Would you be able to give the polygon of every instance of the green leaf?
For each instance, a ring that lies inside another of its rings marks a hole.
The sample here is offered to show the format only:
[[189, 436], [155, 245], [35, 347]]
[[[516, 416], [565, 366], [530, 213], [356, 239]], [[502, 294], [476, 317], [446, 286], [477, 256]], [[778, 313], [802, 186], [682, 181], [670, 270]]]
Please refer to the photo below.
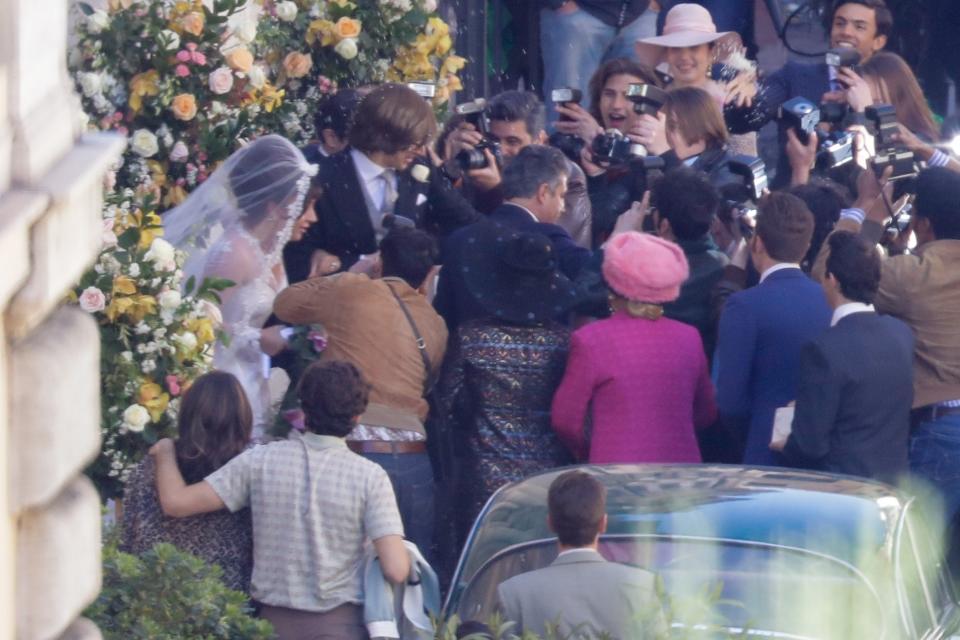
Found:
[[184, 291], [186, 295], [191, 295], [193, 291], [196, 284], [196, 280], [195, 276], [191, 275], [188, 279], [185, 285]]
[[77, 5], [78, 7], [85, 16], [89, 16], [93, 15], [95, 11], [93, 7], [87, 3], [83, 2], [78, 2]]

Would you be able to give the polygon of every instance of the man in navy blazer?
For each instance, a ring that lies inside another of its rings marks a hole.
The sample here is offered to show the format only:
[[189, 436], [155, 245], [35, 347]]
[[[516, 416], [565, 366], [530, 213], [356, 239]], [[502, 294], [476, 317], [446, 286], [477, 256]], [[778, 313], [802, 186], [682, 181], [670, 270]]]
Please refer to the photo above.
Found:
[[[776, 118], [780, 105], [795, 97], [803, 97], [816, 104], [826, 101], [846, 102], [845, 88], [837, 81], [834, 70], [823, 62], [813, 63], [802, 63], [791, 61], [766, 79], [757, 97], [758, 105], [768, 118]], [[893, 25], [892, 15], [883, 0], [836, 0], [831, 17], [830, 48], [848, 47], [857, 49], [863, 62], [885, 47]], [[789, 161], [783, 149], [787, 141], [785, 128], [779, 127], [779, 153], [776, 174], [771, 187], [777, 188], [789, 185], [791, 173]]]
[[314, 181], [323, 188], [315, 206], [317, 221], [309, 229], [303, 240], [289, 243], [283, 251], [288, 280], [292, 283], [307, 279], [319, 251], [335, 257], [335, 270], [349, 269], [361, 255], [375, 253], [386, 230], [383, 224], [386, 215], [390, 215], [440, 236], [479, 219], [479, 214], [425, 158], [427, 144], [435, 131], [436, 123], [431, 107], [414, 91], [403, 85], [387, 84], [378, 87], [365, 96], [358, 107], [354, 124], [349, 131], [349, 147], [328, 157], [316, 157], [320, 171]]
[[787, 464], [795, 466], [868, 477], [893, 483], [908, 471], [908, 446], [913, 389], [913, 365], [914, 339], [911, 329], [899, 319], [876, 313], [872, 304], [878, 290], [881, 277], [880, 259], [872, 243], [850, 232], [840, 231], [829, 237], [829, 255], [823, 287], [830, 305], [834, 310], [830, 329], [801, 350], [799, 381], [792, 431], [783, 449]]
[[800, 352], [804, 344], [816, 338], [829, 327], [831, 312], [821, 287], [803, 273], [798, 265], [809, 247], [814, 225], [813, 216], [801, 199], [787, 193], [775, 192], [760, 201], [755, 235], [750, 242], [751, 260], [761, 275], [759, 285], [730, 296], [721, 314], [715, 363], [717, 378], [717, 402], [722, 420], [740, 436], [747, 436], [743, 460], [745, 464], [778, 465], [782, 462], [780, 454], [769, 449], [775, 410], [795, 400]]
[[[551, 147], [539, 145], [528, 145], [504, 169], [501, 185], [505, 202], [491, 213], [488, 219], [475, 224], [497, 224], [515, 231], [542, 234], [551, 241], [560, 271], [572, 280], [577, 278], [583, 270], [599, 264], [598, 254], [576, 244], [568, 232], [555, 223], [563, 212], [568, 170], [565, 158], [561, 152]], [[442, 266], [434, 306], [443, 317], [452, 336], [460, 322], [486, 315], [482, 308], [470, 295], [463, 282], [460, 257], [465, 243], [475, 241], [477, 236], [474, 228], [466, 227], [451, 234], [443, 243], [441, 253]]]

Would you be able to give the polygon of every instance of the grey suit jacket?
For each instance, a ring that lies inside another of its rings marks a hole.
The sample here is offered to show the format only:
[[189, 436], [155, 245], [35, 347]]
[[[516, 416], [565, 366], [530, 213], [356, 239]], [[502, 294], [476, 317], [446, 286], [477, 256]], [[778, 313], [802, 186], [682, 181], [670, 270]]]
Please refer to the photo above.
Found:
[[518, 626], [513, 632], [530, 631], [544, 636], [547, 623], [560, 625], [561, 637], [592, 640], [604, 633], [617, 640], [640, 640], [666, 638], [667, 628], [662, 605], [656, 595], [653, 574], [637, 568], [607, 561], [597, 552], [585, 549], [561, 555], [549, 566], [508, 579], [498, 587], [499, 608], [505, 619], [516, 622]]

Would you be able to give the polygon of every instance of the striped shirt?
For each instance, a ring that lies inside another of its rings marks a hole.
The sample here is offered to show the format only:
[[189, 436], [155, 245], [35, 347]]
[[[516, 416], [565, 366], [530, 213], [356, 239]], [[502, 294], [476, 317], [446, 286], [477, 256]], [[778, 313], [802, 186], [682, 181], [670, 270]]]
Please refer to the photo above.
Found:
[[232, 512], [249, 505], [252, 511], [254, 551], [251, 596], [256, 600], [270, 605], [315, 612], [327, 611], [345, 603], [363, 603], [362, 575], [365, 542], [389, 535], [404, 535], [393, 490], [386, 472], [379, 466], [349, 451], [341, 438], [308, 433], [297, 439], [270, 443], [245, 451], [205, 479]]

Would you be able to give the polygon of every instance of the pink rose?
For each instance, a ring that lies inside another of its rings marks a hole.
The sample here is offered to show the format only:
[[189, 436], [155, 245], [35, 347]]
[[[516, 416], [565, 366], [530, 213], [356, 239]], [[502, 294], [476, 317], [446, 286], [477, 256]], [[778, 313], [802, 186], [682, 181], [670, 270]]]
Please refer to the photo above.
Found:
[[198, 65], [205, 65], [207, 61], [205, 55], [200, 52], [192, 52], [191, 57], [192, 61]]
[[102, 236], [103, 247], [112, 247], [116, 246], [118, 239], [114, 232], [114, 222], [113, 218], [107, 218], [103, 219]]
[[104, 293], [98, 288], [91, 286], [84, 290], [79, 297], [79, 305], [85, 312], [92, 313], [102, 311], [106, 305], [106, 301]]
[[307, 339], [312, 343], [314, 350], [318, 353], [324, 351], [327, 345], [327, 336], [322, 332], [310, 330], [307, 335]]
[[185, 45], [187, 50], [191, 52], [195, 51], [197, 48], [197, 44], [193, 42], [190, 42]]
[[172, 397], [177, 397], [181, 392], [181, 388], [178, 379], [176, 375], [167, 375], [165, 378], [165, 383]]
[[[191, 58], [190, 51], [182, 50], [177, 53], [176, 58], [179, 62], [189, 62]], [[189, 43], [192, 44], [194, 43]]]
[[212, 92], [216, 94], [221, 95], [228, 93], [231, 89], [233, 85], [233, 73], [231, 69], [227, 67], [220, 67], [209, 75], [209, 87]]
[[184, 64], [178, 64], [175, 69], [175, 74], [179, 77], [186, 77], [190, 75], [189, 68]]

